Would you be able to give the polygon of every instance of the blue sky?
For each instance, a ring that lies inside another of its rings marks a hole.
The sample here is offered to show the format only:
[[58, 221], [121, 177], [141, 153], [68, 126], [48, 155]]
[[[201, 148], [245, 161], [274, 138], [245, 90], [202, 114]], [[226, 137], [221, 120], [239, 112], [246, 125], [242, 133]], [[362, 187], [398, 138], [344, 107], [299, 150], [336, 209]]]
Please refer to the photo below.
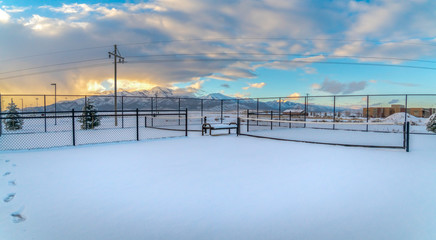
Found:
[[106, 54], [117, 44], [122, 55], [126, 57], [126, 63], [119, 66], [118, 84], [121, 89], [132, 91], [160, 86], [174, 89], [177, 93], [201, 95], [217, 92], [236, 97], [250, 97], [349, 94], [414, 93], [434, 93], [436, 88], [436, 9], [436, 2], [429, 0], [398, 1], [390, 0], [370, 1], [262, 0], [256, 1], [244, 0], [228, 1], [194, 0], [114, 1], [12, 1], [2, 0], [0, 4], [0, 26], [2, 54], [0, 58], [0, 93], [43, 93], [51, 91], [50, 83], [57, 82], [60, 93], [77, 94], [113, 90], [113, 67]]

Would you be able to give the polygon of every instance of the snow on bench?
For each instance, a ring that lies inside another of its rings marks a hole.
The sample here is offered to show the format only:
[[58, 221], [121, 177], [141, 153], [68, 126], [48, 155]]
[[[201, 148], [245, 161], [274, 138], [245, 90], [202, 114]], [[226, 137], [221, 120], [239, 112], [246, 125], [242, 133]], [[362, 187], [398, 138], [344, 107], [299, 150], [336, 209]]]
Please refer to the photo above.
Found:
[[202, 126], [202, 135], [207, 134], [207, 130], [209, 129], [209, 135], [213, 136], [212, 135], [212, 130], [224, 130], [228, 129], [228, 134], [231, 134], [231, 129], [237, 129], [237, 124], [233, 122], [226, 124], [216, 124], [204, 123]]

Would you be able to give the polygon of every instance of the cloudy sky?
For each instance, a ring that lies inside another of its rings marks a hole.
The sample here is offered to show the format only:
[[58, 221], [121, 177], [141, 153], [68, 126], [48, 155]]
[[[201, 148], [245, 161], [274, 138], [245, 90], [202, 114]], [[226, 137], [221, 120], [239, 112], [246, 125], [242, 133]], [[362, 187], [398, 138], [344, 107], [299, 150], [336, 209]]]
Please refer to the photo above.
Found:
[[162, 86], [197, 95], [220, 92], [230, 96], [245, 97], [351, 94], [409, 93], [434, 93], [436, 88], [436, 0], [404, 0], [357, 1], [335, 0], [324, 1], [298, 0], [209, 0], [89, 1], [83, 2], [67, 1], [4, 0], [0, 4], [0, 92], [4, 94], [19, 93], [51, 93], [53, 89], [50, 83], [57, 82], [59, 94], [82, 94], [113, 89], [113, 65], [107, 54], [117, 44], [120, 54], [125, 57], [125, 63], [118, 65], [118, 87], [130, 91]]

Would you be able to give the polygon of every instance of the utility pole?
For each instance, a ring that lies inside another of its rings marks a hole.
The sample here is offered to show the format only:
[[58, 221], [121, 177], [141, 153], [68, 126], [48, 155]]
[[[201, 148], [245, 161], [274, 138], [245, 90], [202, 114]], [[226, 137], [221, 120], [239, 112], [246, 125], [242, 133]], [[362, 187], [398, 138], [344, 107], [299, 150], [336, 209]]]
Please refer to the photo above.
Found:
[[[110, 59], [112, 55], [114, 58], [114, 108], [115, 122], [115, 126], [117, 126], [117, 62], [122, 63], [124, 63], [124, 56], [123, 58], [117, 48], [117, 45], [114, 45], [114, 52], [108, 52], [109, 56]], [[118, 62], [117, 60], [118, 57]]]

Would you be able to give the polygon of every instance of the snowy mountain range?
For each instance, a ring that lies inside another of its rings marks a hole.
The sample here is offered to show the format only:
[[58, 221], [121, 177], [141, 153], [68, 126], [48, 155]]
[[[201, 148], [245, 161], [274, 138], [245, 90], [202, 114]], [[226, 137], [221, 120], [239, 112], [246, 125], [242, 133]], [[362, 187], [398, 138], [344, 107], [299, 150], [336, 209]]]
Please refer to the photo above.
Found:
[[[205, 96], [198, 97], [193, 94], [187, 93], [180, 94], [171, 89], [159, 87], [156, 87], [149, 90], [135, 91], [134, 92], [122, 91], [118, 91], [118, 109], [133, 110], [137, 108], [142, 109], [162, 109], [175, 110], [187, 108], [192, 111], [200, 111], [203, 104], [203, 111], [221, 111], [221, 102], [224, 111], [236, 111], [237, 107], [237, 100], [239, 100], [239, 107], [240, 111], [248, 109], [252, 110], [257, 109], [257, 104], [261, 111], [278, 111], [280, 106], [281, 111], [288, 109], [304, 109], [304, 104], [290, 101], [280, 103], [276, 100], [260, 100], [259, 104], [256, 99], [238, 99], [219, 93], [212, 93]], [[114, 110], [114, 100], [112, 92], [105, 92], [100, 95], [95, 95], [87, 97], [99, 110]], [[56, 107], [57, 111], [69, 111], [72, 109], [81, 110], [85, 104], [85, 97], [73, 100], [58, 101]], [[331, 106], [315, 105], [309, 105], [308, 112], [330, 112], [333, 110]], [[24, 109], [27, 111], [44, 111], [43, 107]], [[54, 111], [54, 104], [47, 106], [47, 111]], [[337, 111], [345, 111], [350, 109], [340, 108], [336, 108]]]

